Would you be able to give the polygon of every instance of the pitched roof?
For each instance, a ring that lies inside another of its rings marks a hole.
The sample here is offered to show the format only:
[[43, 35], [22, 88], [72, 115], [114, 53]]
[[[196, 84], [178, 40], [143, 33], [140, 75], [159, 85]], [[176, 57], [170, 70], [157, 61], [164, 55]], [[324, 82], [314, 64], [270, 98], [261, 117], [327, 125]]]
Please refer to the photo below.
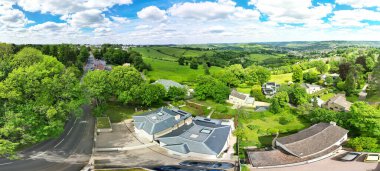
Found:
[[322, 88], [322, 86], [312, 84], [304, 83], [301, 85], [306, 88]]
[[320, 123], [312, 126], [297, 133], [284, 137], [279, 138], [275, 141], [285, 146], [287, 151], [288, 151], [294, 155], [300, 157], [306, 157], [320, 152], [332, 146], [342, 138], [348, 133], [348, 131], [334, 124], [326, 123]]
[[[140, 115], [134, 116], [133, 117], [135, 127], [139, 129], [142, 129], [149, 134], [152, 135], [172, 127], [182, 121], [192, 116], [191, 115], [191, 114], [181, 110], [163, 108], [163, 107], [156, 110], [144, 113]], [[175, 119], [178, 114], [179, 118]]]
[[345, 108], [345, 110], [349, 110], [352, 104], [351, 102], [347, 101], [345, 95], [343, 94], [337, 94], [337, 95], [333, 97], [326, 102], [328, 104], [337, 104]]
[[232, 96], [238, 98], [242, 100], [246, 100], [248, 96], [244, 94], [240, 93], [235, 90], [232, 90], [230, 96]]
[[277, 166], [303, 162], [314, 159], [319, 157], [324, 156], [338, 149], [340, 147], [338, 146], [332, 146], [324, 151], [315, 155], [303, 158], [300, 158], [290, 154], [278, 149], [269, 151], [248, 151], [247, 154], [250, 161], [253, 167]]
[[230, 133], [231, 127], [227, 125], [222, 125], [220, 120], [210, 120], [206, 118], [196, 117], [191, 124], [183, 126], [165, 135], [158, 138], [159, 141], [166, 144], [164, 147], [177, 152], [186, 154], [190, 152], [206, 154], [213, 155], [219, 155], [226, 143]]

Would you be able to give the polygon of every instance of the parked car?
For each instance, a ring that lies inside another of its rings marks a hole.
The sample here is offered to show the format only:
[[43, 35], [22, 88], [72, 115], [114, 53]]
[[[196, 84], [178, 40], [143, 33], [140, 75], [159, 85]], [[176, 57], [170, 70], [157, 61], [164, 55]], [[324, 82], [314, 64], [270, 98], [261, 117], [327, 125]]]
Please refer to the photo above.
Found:
[[229, 169], [234, 167], [234, 164], [226, 162], [219, 162], [207, 161], [203, 161], [187, 160], [189, 161], [184, 161], [180, 163], [179, 164], [183, 166], [188, 166], [202, 168], [219, 169]]
[[368, 154], [367, 154], [364, 160], [364, 162], [380, 162], [380, 154], [370, 153]]
[[168, 166], [160, 166], [153, 168], [153, 170], [160, 171], [224, 171], [220, 169], [215, 169], [199, 168], [190, 167], [182, 166], [178, 166], [170, 165]]
[[347, 154], [340, 159], [343, 161], [353, 161], [359, 157], [362, 153], [356, 152], [347, 152], [349, 153], [345, 153]]

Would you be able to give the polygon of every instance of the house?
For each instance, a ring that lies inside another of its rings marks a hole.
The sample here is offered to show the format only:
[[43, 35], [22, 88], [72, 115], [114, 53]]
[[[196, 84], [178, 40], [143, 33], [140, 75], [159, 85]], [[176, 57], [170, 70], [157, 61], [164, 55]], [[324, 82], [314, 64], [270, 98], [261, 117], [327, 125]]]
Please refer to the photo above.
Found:
[[320, 98], [318, 97], [316, 98], [312, 98], [311, 101], [313, 104], [315, 99], [316, 100], [316, 104], [320, 107], [322, 107], [325, 102]]
[[147, 139], [151, 141], [156, 140], [156, 138], [160, 136], [168, 133], [180, 127], [186, 123], [186, 122], [190, 123], [192, 119], [190, 114], [184, 111], [176, 109], [170, 109], [162, 107], [156, 110], [144, 113], [144, 114], [133, 116], [133, 120], [136, 134]]
[[165, 148], [172, 154], [188, 157], [198, 157], [211, 159], [215, 159], [222, 156], [224, 152], [228, 149], [230, 141], [229, 140], [232, 133], [230, 125], [224, 123], [220, 120], [206, 118], [200, 117], [195, 117], [190, 124], [186, 124], [179, 128], [169, 133], [158, 138], [161, 147]]
[[297, 133], [287, 136], [276, 139], [275, 144], [277, 148], [280, 148], [293, 155], [300, 158], [303, 158], [318, 154], [335, 146], [340, 146], [343, 142], [347, 140], [347, 135], [348, 131], [338, 126], [333, 122], [329, 123], [319, 123], [312, 126]]
[[276, 148], [275, 150], [267, 151], [253, 151], [248, 153], [249, 160], [253, 167], [265, 168], [282, 167], [293, 165], [302, 164], [306, 164], [311, 162], [320, 160], [328, 157], [332, 155], [341, 148], [342, 143], [347, 140], [347, 135], [348, 131], [338, 126], [333, 122], [329, 123], [319, 123], [312, 126], [297, 133], [287, 136], [275, 139], [274, 143]]
[[340, 75], [336, 73], [331, 73], [333, 74], [323, 74], [320, 76], [323, 81], [325, 81], [327, 77], [332, 77], [334, 80], [340, 77]]
[[276, 82], [269, 82], [262, 85], [262, 90], [263, 94], [268, 96], [272, 96], [276, 94], [280, 86], [281, 85], [274, 83]]
[[229, 103], [240, 106], [250, 107], [254, 107], [255, 99], [247, 94], [240, 93], [235, 90], [232, 90], [227, 101]]
[[343, 94], [337, 94], [332, 98], [327, 101], [323, 106], [325, 108], [336, 111], [345, 111], [345, 112], [349, 111], [352, 104], [352, 103], [346, 100], [346, 96]]
[[124, 63], [123, 65], [124, 67], [128, 67], [132, 65], [129, 63]]
[[164, 86], [167, 91], [168, 91], [170, 87], [185, 88], [186, 88], [185, 86], [180, 84], [180, 83], [170, 80], [162, 79], [160, 79], [151, 84], [160, 84]]
[[309, 94], [313, 94], [321, 90], [323, 90], [323, 87], [318, 85], [311, 84], [305, 83], [304, 82], [301, 86], [305, 88], [307, 93]]

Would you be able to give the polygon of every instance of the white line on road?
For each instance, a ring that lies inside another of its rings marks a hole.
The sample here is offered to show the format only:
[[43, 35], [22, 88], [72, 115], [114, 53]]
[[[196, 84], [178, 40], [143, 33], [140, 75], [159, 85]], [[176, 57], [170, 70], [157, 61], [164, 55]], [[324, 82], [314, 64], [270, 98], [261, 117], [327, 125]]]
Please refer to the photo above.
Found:
[[77, 117], [74, 122], [74, 126], [77, 120]]
[[14, 163], [12, 162], [7, 162], [9, 163], [4, 163], [0, 164], [1, 165], [6, 165]]
[[73, 128], [72, 126], [71, 128], [67, 134], [68, 135], [69, 135]]
[[63, 138], [58, 144], [53, 147], [55, 148], [59, 145], [65, 140]]

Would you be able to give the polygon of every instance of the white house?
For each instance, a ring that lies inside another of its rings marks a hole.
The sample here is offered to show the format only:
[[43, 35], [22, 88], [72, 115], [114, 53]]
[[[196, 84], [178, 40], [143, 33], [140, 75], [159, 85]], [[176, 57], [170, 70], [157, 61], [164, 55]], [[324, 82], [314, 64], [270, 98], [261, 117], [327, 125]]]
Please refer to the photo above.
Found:
[[309, 94], [313, 94], [324, 89], [322, 86], [312, 84], [304, 83], [303, 82], [302, 87], [303, 87], [305, 88], [307, 93]]
[[251, 98], [250, 95], [237, 92], [236, 90], [232, 90], [227, 101], [229, 103], [240, 106], [250, 107], [254, 107], [255, 100], [252, 96]]

